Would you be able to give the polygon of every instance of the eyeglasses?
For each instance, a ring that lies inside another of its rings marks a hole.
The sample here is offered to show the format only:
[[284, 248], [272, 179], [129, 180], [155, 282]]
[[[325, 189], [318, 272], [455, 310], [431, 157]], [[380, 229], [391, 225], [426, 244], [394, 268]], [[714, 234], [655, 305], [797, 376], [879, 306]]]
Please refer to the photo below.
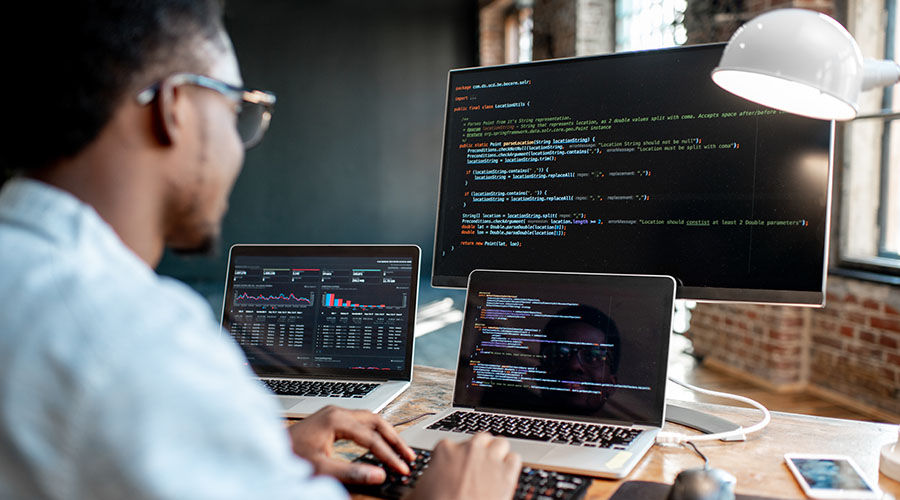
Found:
[[549, 354], [552, 359], [557, 362], [568, 362], [574, 355], [583, 367], [597, 367], [607, 363], [610, 359], [611, 353], [610, 347], [592, 346], [585, 346], [573, 347], [565, 345], [556, 345], [551, 350]]
[[[276, 99], [275, 95], [267, 91], [243, 89], [210, 77], [187, 73], [178, 73], [168, 77], [172, 84], [176, 86], [185, 84], [198, 86], [218, 92], [237, 104], [237, 129], [245, 149], [252, 148], [260, 142], [269, 125]], [[147, 105], [156, 97], [161, 84], [157, 82], [139, 92], [136, 97], [137, 101], [140, 105]]]

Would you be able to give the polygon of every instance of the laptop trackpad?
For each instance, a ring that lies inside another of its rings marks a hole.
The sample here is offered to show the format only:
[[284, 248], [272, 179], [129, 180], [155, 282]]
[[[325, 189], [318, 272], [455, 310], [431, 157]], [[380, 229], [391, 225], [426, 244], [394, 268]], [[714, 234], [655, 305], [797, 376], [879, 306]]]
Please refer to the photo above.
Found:
[[510, 441], [512, 450], [520, 455], [523, 462], [530, 463], [540, 463], [542, 459], [549, 452], [546, 443], [511, 439]]
[[608, 449], [601, 449], [590, 447], [586, 447], [567, 446], [564, 448], [556, 447], [543, 455], [542, 461], [549, 469], [553, 466], [595, 468], [600, 469], [597, 464], [598, 460], [622, 461], [619, 465], [607, 462], [604, 466], [614, 469], [620, 468], [631, 455], [631, 453], [622, 451], [618, 453], [613, 453]]
[[277, 398], [283, 410], [287, 410], [297, 405], [303, 401], [303, 399], [295, 396], [291, 397], [278, 396]]

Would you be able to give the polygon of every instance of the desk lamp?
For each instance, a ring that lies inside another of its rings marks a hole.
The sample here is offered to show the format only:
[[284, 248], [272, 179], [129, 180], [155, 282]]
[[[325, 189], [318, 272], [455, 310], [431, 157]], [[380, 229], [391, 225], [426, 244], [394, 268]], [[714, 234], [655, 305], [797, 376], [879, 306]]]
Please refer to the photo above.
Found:
[[790, 113], [825, 120], [849, 120], [855, 118], [859, 110], [857, 101], [861, 91], [892, 85], [900, 79], [900, 67], [895, 61], [864, 59], [854, 38], [843, 26], [827, 15], [803, 9], [778, 9], [758, 16], [739, 28], [727, 44], [719, 64], [712, 72], [713, 81], [727, 91], [754, 102]]
[[[743, 25], [733, 35], [725, 48], [719, 64], [712, 72], [712, 80], [725, 90], [756, 103], [790, 113], [825, 120], [852, 120], [859, 113], [858, 98], [862, 91], [892, 85], [900, 81], [900, 67], [895, 61], [864, 59], [854, 38], [842, 25], [827, 15], [803, 9], [779, 9], [762, 14]], [[880, 472], [900, 482], [900, 442], [884, 445], [881, 451]]]

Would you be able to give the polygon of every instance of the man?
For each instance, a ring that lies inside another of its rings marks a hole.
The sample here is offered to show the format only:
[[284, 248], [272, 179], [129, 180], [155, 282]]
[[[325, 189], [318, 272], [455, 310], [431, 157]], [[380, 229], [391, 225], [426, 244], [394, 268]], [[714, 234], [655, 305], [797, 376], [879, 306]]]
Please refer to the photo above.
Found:
[[[274, 401], [252, 377], [238, 348], [221, 333], [205, 302], [184, 285], [152, 273], [167, 245], [185, 252], [214, 246], [230, 192], [243, 160], [243, 146], [256, 141], [264, 129], [263, 113], [247, 115], [273, 99], [264, 93], [243, 91], [236, 59], [222, 24], [217, 0], [88, 0], [56, 3], [21, 2], [4, 10], [5, 36], [6, 60], [18, 78], [4, 78], [3, 89], [15, 124], [0, 154], [0, 166], [22, 172], [0, 190], [0, 318], [0, 498], [342, 498], [346, 494], [337, 481], [379, 483], [385, 478], [382, 469], [331, 458], [333, 441], [352, 438], [401, 472], [413, 454], [389, 424], [374, 414], [329, 408], [285, 430]], [[482, 434], [463, 444], [442, 443], [414, 495], [423, 498], [499, 498], [511, 496], [521, 463], [504, 442]]]

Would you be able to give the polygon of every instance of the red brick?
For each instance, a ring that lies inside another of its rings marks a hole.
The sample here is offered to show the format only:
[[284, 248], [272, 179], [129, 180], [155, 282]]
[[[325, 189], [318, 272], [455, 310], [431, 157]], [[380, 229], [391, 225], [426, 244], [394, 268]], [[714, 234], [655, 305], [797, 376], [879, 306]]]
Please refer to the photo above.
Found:
[[884, 305], [884, 310], [888, 315], [899, 316], [900, 316], [900, 310], [897, 309], [887, 304]]
[[798, 338], [799, 334], [794, 332], [787, 332], [775, 329], [771, 329], [768, 333], [768, 337], [774, 340], [793, 340]]
[[874, 333], [867, 331], [861, 331], [859, 335], [860, 340], [861, 340], [865, 342], [874, 343], [876, 342], [876, 337]]
[[879, 339], [879, 344], [885, 347], [893, 349], [898, 349], [898, 344], [897, 340], [894, 336], [886, 335], [881, 335]]
[[891, 353], [888, 353], [886, 359], [888, 363], [898, 366], [900, 366], [900, 355], [895, 354]]
[[890, 319], [875, 317], [871, 317], [870, 322], [871, 326], [885, 330], [888, 330], [896, 332], [900, 332], [900, 320], [896, 319]]
[[800, 327], [804, 326], [804, 319], [799, 317], [791, 317], [789, 318], [784, 318], [781, 322], [781, 326], [786, 327]]
[[875, 348], [851, 345], [846, 348], [847, 352], [861, 358], [868, 358], [880, 360], [882, 356], [883, 349], [879, 348]]
[[837, 349], [843, 349], [843, 344], [840, 340], [829, 337], [822, 335], [813, 335], [812, 339], [814, 343], [821, 345], [825, 345], [833, 347]]
[[840, 327], [840, 332], [842, 336], [851, 338], [854, 336], [855, 328], [851, 326], [846, 326], [846, 325]]
[[843, 316], [850, 322], [858, 324], [866, 324], [867, 316], [863, 314], [855, 312], [848, 312]]
[[865, 299], [862, 303], [863, 307], [870, 310], [874, 310], [876, 311], [880, 310], [880, 303], [872, 299]]
[[843, 301], [847, 303], [855, 304], [859, 302], [856, 296], [851, 294], [849, 294], [845, 296]]

